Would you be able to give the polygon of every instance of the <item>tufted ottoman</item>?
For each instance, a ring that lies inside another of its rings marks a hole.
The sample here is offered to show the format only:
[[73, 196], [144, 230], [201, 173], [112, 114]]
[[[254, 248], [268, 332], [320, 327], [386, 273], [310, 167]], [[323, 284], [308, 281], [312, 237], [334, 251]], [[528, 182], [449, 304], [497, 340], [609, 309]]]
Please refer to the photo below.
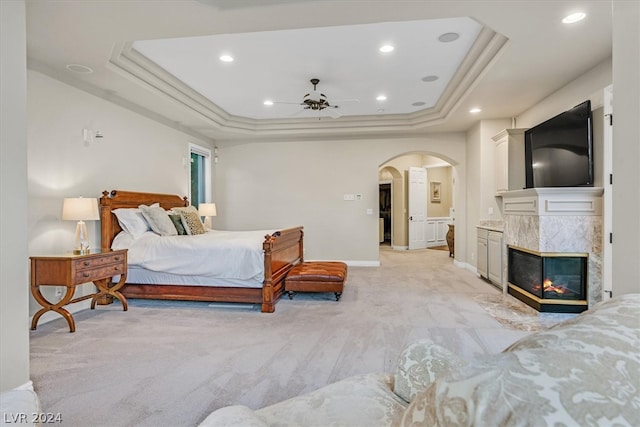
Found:
[[316, 262], [304, 262], [297, 265], [289, 272], [285, 280], [285, 290], [291, 300], [295, 292], [334, 292], [336, 301], [339, 301], [343, 291], [345, 282], [347, 275], [347, 265], [342, 262]]

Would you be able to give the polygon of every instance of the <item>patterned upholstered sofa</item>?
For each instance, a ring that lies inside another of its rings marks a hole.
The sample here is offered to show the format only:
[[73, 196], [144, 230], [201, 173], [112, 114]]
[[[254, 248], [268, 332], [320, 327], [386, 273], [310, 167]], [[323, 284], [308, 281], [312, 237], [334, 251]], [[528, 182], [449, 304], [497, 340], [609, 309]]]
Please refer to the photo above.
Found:
[[255, 411], [243, 406], [230, 406], [214, 411], [202, 422], [201, 427], [222, 426], [507, 426], [625, 426], [640, 426], [640, 295], [625, 295], [597, 305], [577, 317], [519, 340], [501, 353], [466, 363], [447, 350], [429, 341], [419, 341], [406, 348], [400, 356], [395, 375], [371, 374], [349, 378], [304, 395]]

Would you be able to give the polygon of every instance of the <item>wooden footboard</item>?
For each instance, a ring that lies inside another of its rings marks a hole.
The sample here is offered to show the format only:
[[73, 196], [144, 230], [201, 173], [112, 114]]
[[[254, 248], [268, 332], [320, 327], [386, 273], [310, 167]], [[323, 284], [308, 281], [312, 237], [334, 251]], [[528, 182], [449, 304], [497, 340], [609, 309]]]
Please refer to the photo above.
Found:
[[[266, 235], [263, 244], [265, 277], [262, 288], [247, 288], [216, 286], [200, 286], [157, 284], [143, 284], [127, 283], [120, 291], [128, 298], [228, 302], [261, 304], [261, 312], [275, 312], [275, 304], [284, 292], [284, 279], [291, 268], [303, 260], [303, 226], [277, 231], [271, 235]], [[157, 202], [165, 209], [190, 205], [187, 198], [174, 195], [113, 190], [111, 192], [105, 191], [100, 199], [102, 249], [109, 249], [115, 236], [122, 230], [112, 210], [120, 208], [135, 208], [142, 204], [149, 205]]]

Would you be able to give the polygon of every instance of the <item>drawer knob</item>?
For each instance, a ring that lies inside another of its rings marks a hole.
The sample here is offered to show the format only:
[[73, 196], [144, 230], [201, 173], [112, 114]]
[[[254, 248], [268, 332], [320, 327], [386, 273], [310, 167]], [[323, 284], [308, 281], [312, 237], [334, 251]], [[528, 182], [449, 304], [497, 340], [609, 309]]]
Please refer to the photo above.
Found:
[[119, 266], [115, 266], [114, 269], [114, 270], [118, 271], [119, 270]]
[[83, 277], [88, 277], [91, 275], [89, 273], [85, 273], [84, 272]]
[[90, 261], [84, 261], [84, 266], [89, 266], [90, 265]]
[[119, 256], [115, 256], [114, 258], [117, 262], [118, 260], [119, 262], [120, 258]]

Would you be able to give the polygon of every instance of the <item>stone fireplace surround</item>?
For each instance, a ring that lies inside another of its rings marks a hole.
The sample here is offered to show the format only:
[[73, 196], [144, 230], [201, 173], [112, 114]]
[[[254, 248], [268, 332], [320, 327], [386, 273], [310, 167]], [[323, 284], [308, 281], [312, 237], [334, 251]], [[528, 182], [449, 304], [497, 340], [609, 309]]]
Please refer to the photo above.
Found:
[[561, 188], [540, 188], [519, 190], [502, 193], [504, 225], [503, 239], [505, 247], [503, 251], [503, 293], [507, 292], [508, 247], [512, 246], [540, 253], [588, 253], [587, 280], [587, 302], [589, 307], [602, 300], [602, 256], [603, 238], [602, 199], [603, 189], [599, 187], [563, 187]]

